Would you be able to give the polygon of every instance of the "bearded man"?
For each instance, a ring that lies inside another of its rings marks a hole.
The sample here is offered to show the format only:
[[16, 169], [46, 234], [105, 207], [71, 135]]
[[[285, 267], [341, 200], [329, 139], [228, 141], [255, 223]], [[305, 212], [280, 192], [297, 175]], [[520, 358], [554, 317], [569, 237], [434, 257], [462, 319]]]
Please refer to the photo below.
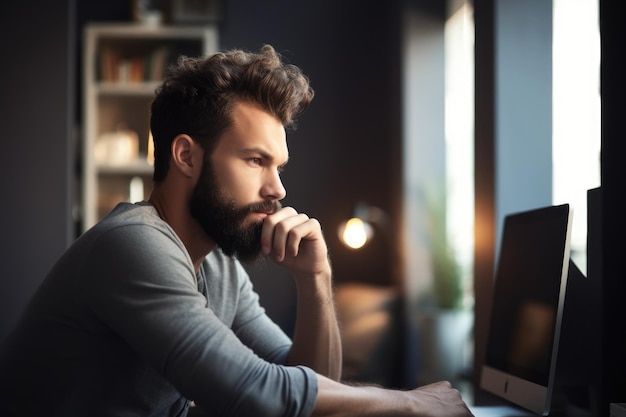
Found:
[[[373, 387], [354, 387], [340, 382], [341, 345], [333, 301], [331, 266], [320, 222], [279, 203], [287, 195], [280, 176], [288, 158], [286, 132], [314, 97], [307, 78], [296, 66], [284, 64], [271, 46], [264, 46], [258, 54], [237, 50], [202, 58], [183, 58], [169, 70], [152, 103], [150, 124], [155, 146], [154, 187], [147, 202], [122, 203], [74, 243], [53, 267], [34, 297], [0, 359], [0, 416], [186, 416], [194, 402], [194, 413], [215, 416], [406, 415], [441, 416], [470, 416], [458, 392], [445, 382], [403, 392]], [[265, 314], [241, 261], [252, 262], [261, 255], [289, 269], [297, 285], [297, 317], [293, 341]]]

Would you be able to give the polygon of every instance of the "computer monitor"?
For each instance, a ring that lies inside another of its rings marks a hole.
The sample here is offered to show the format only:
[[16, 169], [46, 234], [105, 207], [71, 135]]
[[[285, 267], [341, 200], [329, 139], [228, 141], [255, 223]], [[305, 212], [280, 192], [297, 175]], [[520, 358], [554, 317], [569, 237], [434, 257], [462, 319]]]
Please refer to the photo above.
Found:
[[572, 214], [568, 204], [540, 208], [507, 215], [504, 219], [494, 283], [493, 301], [485, 359], [481, 375], [480, 388], [540, 415], [549, 414], [556, 377], [556, 364], [570, 258], [570, 246]]

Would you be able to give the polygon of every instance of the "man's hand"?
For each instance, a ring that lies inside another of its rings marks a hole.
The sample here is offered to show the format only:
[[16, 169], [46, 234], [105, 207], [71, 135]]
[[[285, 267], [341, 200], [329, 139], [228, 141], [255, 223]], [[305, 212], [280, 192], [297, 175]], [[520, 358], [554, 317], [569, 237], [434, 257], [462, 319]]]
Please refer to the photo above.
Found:
[[274, 261], [284, 266], [296, 274], [311, 274], [330, 273], [330, 268], [328, 257], [328, 251], [319, 222], [315, 219], [309, 218], [306, 214], [300, 213], [290, 207], [285, 207], [268, 216], [264, 221], [261, 238], [261, 242], [263, 253], [270, 256]]
[[342, 364], [342, 352], [341, 343], [333, 300], [332, 276], [327, 247], [318, 221], [298, 212], [289, 206], [269, 215], [264, 221], [261, 239], [263, 252], [275, 261], [290, 270], [297, 282], [297, 312], [293, 343], [288, 359], [288, 365], [305, 365], [334, 380], [340, 380]]
[[462, 398], [458, 390], [452, 387], [450, 383], [446, 381], [442, 381], [420, 387], [411, 391], [401, 392], [406, 396], [418, 407], [423, 409], [424, 416], [470, 416], [471, 413]]

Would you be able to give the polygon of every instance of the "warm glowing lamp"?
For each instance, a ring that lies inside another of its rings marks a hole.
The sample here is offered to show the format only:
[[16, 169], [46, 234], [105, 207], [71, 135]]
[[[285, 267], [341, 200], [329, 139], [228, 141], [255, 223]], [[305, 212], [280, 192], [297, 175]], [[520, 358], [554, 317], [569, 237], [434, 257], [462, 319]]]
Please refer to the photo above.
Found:
[[340, 224], [338, 232], [340, 240], [348, 247], [354, 249], [358, 249], [364, 246], [374, 235], [374, 230], [371, 223], [379, 223], [381, 227], [386, 227], [386, 216], [382, 209], [368, 205], [364, 203], [358, 203], [355, 208], [354, 217]]
[[340, 229], [340, 239], [349, 247], [355, 249], [361, 248], [371, 237], [373, 232], [371, 225], [359, 218], [354, 217], [345, 222]]

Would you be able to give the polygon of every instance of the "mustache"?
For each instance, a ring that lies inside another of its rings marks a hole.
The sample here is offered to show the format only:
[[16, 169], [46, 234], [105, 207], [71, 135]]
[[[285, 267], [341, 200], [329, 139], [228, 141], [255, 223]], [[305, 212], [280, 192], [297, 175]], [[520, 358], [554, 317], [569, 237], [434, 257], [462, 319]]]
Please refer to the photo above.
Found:
[[249, 205], [246, 209], [247, 212], [276, 212], [282, 208], [282, 204], [278, 201], [262, 201], [264, 202], [254, 203]]

